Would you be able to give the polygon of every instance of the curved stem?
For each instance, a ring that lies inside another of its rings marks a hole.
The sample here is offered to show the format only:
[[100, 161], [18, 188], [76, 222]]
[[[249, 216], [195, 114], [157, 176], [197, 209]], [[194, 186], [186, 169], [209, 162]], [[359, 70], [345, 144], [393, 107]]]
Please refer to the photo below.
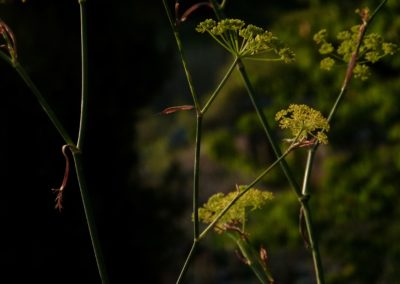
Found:
[[86, 131], [87, 109], [88, 93], [88, 57], [87, 34], [87, 26], [86, 5], [86, 1], [82, 0], [79, 1], [80, 9], [81, 36], [81, 85], [81, 108], [79, 130], [77, 147], [80, 151], [82, 148], [84, 139]]

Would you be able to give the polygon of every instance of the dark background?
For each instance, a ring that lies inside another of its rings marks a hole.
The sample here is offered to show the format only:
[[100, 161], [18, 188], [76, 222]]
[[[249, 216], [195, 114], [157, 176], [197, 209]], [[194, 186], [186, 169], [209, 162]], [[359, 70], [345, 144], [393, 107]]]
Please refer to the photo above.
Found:
[[[165, 117], [157, 114], [165, 107], [191, 103], [172, 35], [161, 1], [87, 1], [90, 79], [87, 137], [84, 147], [85, 170], [90, 194], [111, 283], [174, 283], [191, 243], [190, 212], [190, 196], [193, 132], [193, 116], [186, 114]], [[313, 204], [329, 283], [395, 283], [400, 259], [398, 216], [400, 155], [398, 76], [399, 60], [398, 55], [378, 65], [369, 83], [355, 82], [348, 99], [353, 105], [344, 105], [337, 119], [337, 131], [332, 134], [331, 144], [321, 151], [327, 162], [318, 164], [319, 173], [313, 181], [317, 196]], [[64, 158], [61, 153], [63, 142], [30, 91], [12, 68], [4, 62], [0, 62], [2, 182], [0, 200], [1, 241], [0, 246], [0, 283], [100, 283], [75, 176], [72, 172], [64, 197], [64, 208], [61, 213], [54, 209], [55, 194], [50, 189], [59, 187], [64, 173]], [[335, 32], [358, 22], [354, 9], [368, 4], [361, 1], [327, 1], [323, 5], [316, 1], [254, 1], [250, 3], [231, 0], [226, 14], [242, 18], [261, 26], [270, 26], [295, 49], [299, 59], [293, 67], [249, 65], [257, 91], [277, 94], [273, 103], [268, 99], [263, 100], [267, 115], [273, 119], [273, 111], [286, 107], [289, 102], [308, 102], [326, 111], [338, 90], [343, 76], [343, 68], [330, 76], [318, 70], [318, 54], [312, 44], [312, 34], [325, 26]], [[19, 59], [73, 137], [77, 134], [80, 103], [80, 53], [79, 8], [77, 1], [30, 1], [23, 4], [16, 1], [0, 5], [0, 16], [16, 35]], [[246, 181], [272, 159], [261, 132], [255, 130], [249, 102], [243, 99], [220, 99], [204, 126], [212, 131], [204, 139], [209, 152], [204, 154], [204, 188], [217, 182], [217, 191], [237, 182], [237, 178]], [[277, 192], [277, 202], [265, 213], [272, 217], [254, 230], [256, 242], [267, 242], [272, 251], [271, 261], [278, 283], [312, 283], [311, 259], [297, 231], [298, 205], [278, 172], [262, 185]], [[200, 249], [187, 279], [191, 283], [253, 283], [254, 277], [215, 236]], [[196, 22], [212, 14], [203, 8], [181, 27], [199, 93], [209, 93], [230, 58], [225, 53], [193, 32]], [[393, 2], [377, 21], [376, 28], [392, 41], [398, 42], [399, 23], [398, 19], [399, 5]], [[224, 93], [243, 94], [239, 79], [234, 77]], [[248, 148], [240, 149], [228, 141], [246, 141]], [[300, 165], [303, 156], [299, 154], [288, 162]], [[349, 130], [349, 121], [355, 126]]]

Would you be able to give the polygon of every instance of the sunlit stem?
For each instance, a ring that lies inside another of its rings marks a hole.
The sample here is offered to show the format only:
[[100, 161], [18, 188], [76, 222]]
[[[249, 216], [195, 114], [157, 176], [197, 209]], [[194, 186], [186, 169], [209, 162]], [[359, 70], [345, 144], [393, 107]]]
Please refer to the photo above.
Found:
[[194, 241], [198, 240], [199, 234], [199, 225], [198, 210], [199, 188], [199, 184], [200, 162], [200, 153], [201, 145], [202, 123], [202, 115], [197, 115], [196, 124], [196, 130], [195, 153], [194, 164], [193, 199], [193, 206], [194, 228]]
[[233, 63], [232, 63], [224, 77], [220, 82], [219, 84], [209, 99], [206, 103], [202, 110], [201, 109], [202, 114], [205, 114], [212, 103], [217, 96], [228, 79], [232, 73], [239, 59], [237, 58], [236, 57]]
[[[304, 198], [300, 199], [305, 220], [308, 232], [308, 237], [311, 248], [317, 283], [321, 284], [325, 283], [323, 273], [323, 269], [320, 257], [318, 246], [311, 230], [308, 229], [313, 227], [312, 226], [310, 211], [308, 209], [309, 183], [316, 151], [317, 151], [319, 144], [315, 143], [313, 147], [308, 150], [307, 161], [303, 181], [302, 193]], [[376, 15], [379, 10], [383, 7], [387, 0], [383, 0], [368, 19], [362, 19], [362, 24], [360, 25], [356, 48], [353, 53], [347, 68], [344, 80], [340, 91], [332, 107], [327, 120], [331, 122], [349, 86], [351, 80], [353, 76], [353, 72], [357, 62], [361, 44], [366, 32], [368, 26]]]
[[199, 240], [205, 237], [207, 234], [214, 226], [224, 215], [243, 195], [255, 185], [267, 174], [288, 155], [293, 148], [290, 146], [287, 150], [256, 178], [249, 184], [245, 186], [245, 188], [237, 194], [223, 210], [221, 210], [211, 223], [207, 226], [199, 236]]
[[181, 58], [182, 64], [185, 74], [189, 87], [192, 98], [196, 109], [197, 113], [200, 113], [201, 109], [200, 102], [199, 104], [198, 96], [195, 90], [191, 74], [189, 71], [187, 64], [186, 58], [184, 52], [182, 42], [177, 28], [170, 10], [167, 4], [166, 0], [163, 0], [163, 4], [170, 24], [171, 28], [173, 31], [178, 50], [179, 53]]
[[[272, 136], [272, 132], [270, 128], [269, 124], [259, 104], [256, 99], [255, 92], [248, 76], [243, 62], [239, 61], [238, 64], [238, 68], [244, 82], [245, 87], [255, 110], [262, 126], [269, 142], [274, 153], [277, 158], [281, 156], [281, 150], [277, 145], [274, 138]], [[301, 196], [300, 188], [295, 179], [287, 163], [284, 159], [280, 159], [280, 165], [284, 173], [292, 187], [296, 191], [297, 196]]]
[[196, 239], [193, 243], [188, 255], [182, 268], [178, 278], [176, 282], [176, 284], [178, 284], [182, 283], [183, 278], [185, 274], [186, 273], [189, 266], [191, 259], [192, 261], [193, 255], [199, 243]]

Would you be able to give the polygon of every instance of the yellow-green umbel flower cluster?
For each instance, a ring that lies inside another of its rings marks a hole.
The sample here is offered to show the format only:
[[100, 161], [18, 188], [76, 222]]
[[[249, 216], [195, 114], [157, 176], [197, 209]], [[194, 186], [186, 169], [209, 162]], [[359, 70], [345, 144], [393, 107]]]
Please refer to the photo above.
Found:
[[[195, 30], [201, 33], [208, 33], [222, 46], [231, 53], [237, 57], [246, 58], [252, 57], [253, 59], [266, 60], [280, 60], [286, 62], [290, 62], [294, 60], [294, 53], [287, 47], [275, 36], [272, 33], [254, 25], [250, 24], [246, 26], [245, 22], [239, 19], [225, 19], [217, 22], [211, 19], [207, 19], [199, 24]], [[275, 55], [275, 58], [255, 57], [255, 55], [265, 55], [266, 53]]]
[[[231, 208], [224, 214], [220, 220], [216, 223], [215, 230], [220, 233], [224, 231], [224, 225], [233, 222], [244, 223], [246, 216], [246, 209], [250, 211], [262, 208], [266, 203], [267, 201], [272, 199], [273, 195], [271, 192], [263, 191], [253, 188], [251, 188], [233, 204]], [[208, 200], [199, 210], [199, 218], [203, 223], [210, 224], [218, 215], [238, 194], [245, 189], [245, 186], [239, 186], [236, 191], [227, 194], [219, 193], [213, 195]]]
[[[328, 34], [326, 29], [321, 30], [315, 34], [313, 39], [319, 46], [319, 53], [325, 56], [320, 63], [320, 67], [325, 70], [331, 70], [337, 61], [347, 63], [351, 60], [352, 55], [356, 48], [359, 34], [360, 25], [355, 25], [351, 29], [339, 32], [336, 37], [338, 44], [337, 48], [327, 40]], [[359, 55], [357, 59], [357, 63], [354, 70], [354, 77], [362, 80], [366, 80], [370, 74], [369, 68], [367, 64], [371, 64], [377, 62], [382, 58], [389, 55], [393, 55], [398, 51], [398, 47], [396, 44], [385, 42], [380, 34], [371, 33], [364, 36], [363, 40], [360, 46]]]
[[319, 143], [326, 144], [328, 143], [328, 139], [326, 134], [329, 130], [329, 124], [326, 118], [318, 111], [313, 109], [306, 105], [291, 104], [288, 109], [279, 111], [276, 115], [275, 119], [279, 122], [279, 126], [283, 129], [290, 129], [292, 136], [289, 140], [295, 145], [299, 145], [303, 144], [306, 145], [310, 142], [315, 142], [316, 139]]

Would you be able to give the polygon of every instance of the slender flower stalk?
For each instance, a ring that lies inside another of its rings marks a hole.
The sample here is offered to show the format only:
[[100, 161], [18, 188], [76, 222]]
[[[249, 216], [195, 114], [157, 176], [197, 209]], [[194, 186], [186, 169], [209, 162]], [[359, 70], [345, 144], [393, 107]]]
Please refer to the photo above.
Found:
[[192, 77], [187, 65], [183, 47], [179, 32], [173, 19], [173, 17], [166, 2], [166, 0], [163, 0], [163, 4], [170, 24], [171, 28], [173, 31], [174, 35], [177, 45], [178, 51], [181, 57], [182, 66], [183, 66], [187, 81], [188, 82], [190, 91], [197, 113], [201, 113], [201, 109], [197, 93], [196, 93], [193, 82]]
[[[309, 195], [305, 198], [302, 194], [302, 191], [299, 185], [296, 181], [285, 159], [277, 159], [280, 161], [280, 165], [288, 181], [293, 189], [299, 200], [305, 221], [308, 234], [308, 238], [311, 244], [312, 242], [311, 248], [317, 283], [322, 284], [324, 283], [324, 277], [320, 254], [314, 228], [308, 203]], [[265, 132], [268, 140], [276, 156], [279, 157], [281, 152], [272, 136], [267, 120], [259, 105], [256, 100], [255, 93], [244, 66], [243, 62], [239, 58], [238, 63], [238, 68], [241, 75], [250, 98]], [[217, 18], [220, 19], [224, 18], [224, 14], [221, 8], [215, 0], [210, 0]]]
[[[341, 89], [332, 107], [327, 120], [331, 122], [349, 86], [354, 73], [354, 69], [356, 65], [360, 47], [366, 32], [368, 26], [381, 8], [383, 7], [387, 0], [383, 0], [375, 10], [371, 16], [367, 14], [362, 15], [362, 23], [359, 28], [359, 30], [356, 47], [351, 56], [345, 75]], [[309, 184], [316, 152], [320, 143], [316, 142], [308, 151], [307, 160], [303, 178], [302, 195], [305, 197], [309, 197]], [[324, 283], [323, 270], [318, 246], [312, 234], [308, 230], [308, 240], [312, 252], [317, 283], [322, 284]], [[307, 228], [310, 226], [308, 224], [311, 220], [311, 216], [308, 216], [310, 210], [303, 210], [309, 207], [308, 202], [308, 198], [304, 198], [302, 202], [303, 213]]]
[[65, 143], [69, 145], [74, 145], [74, 143], [70, 136], [63, 125], [60, 121], [57, 116], [44, 97], [33, 82], [28, 74], [23, 67], [19, 62], [15, 62], [14, 66], [16, 70], [20, 76], [24, 81], [29, 88], [36, 97], [39, 103], [59, 133], [62, 137]]
[[80, 10], [81, 46], [81, 108], [79, 130], [77, 145], [77, 148], [81, 150], [83, 145], [84, 138], [86, 133], [87, 107], [88, 97], [88, 54], [87, 31], [87, 27], [86, 4], [86, 0], [79, 0]]
[[237, 194], [224, 209], [220, 211], [218, 215], [215, 218], [203, 231], [200, 235], [199, 238], [200, 239], [204, 238], [207, 234], [214, 226], [224, 215], [244, 194], [252, 188], [266, 175], [288, 155], [294, 148], [294, 141], [282, 155], [275, 160], [271, 165], [260, 174], [249, 184], [244, 187], [244, 189]]
[[196, 239], [195, 239], [189, 252], [186, 259], [184, 264], [177, 279], [176, 284], [178, 284], [182, 283], [184, 275], [185, 275], [188, 269], [190, 263], [193, 258], [194, 253], [197, 248], [199, 241]]
[[[98, 269], [101, 280], [104, 284], [109, 283], [108, 276], [106, 270], [104, 259], [99, 242], [93, 214], [91, 208], [84, 174], [83, 173], [82, 150], [86, 127], [88, 87], [87, 27], [86, 4], [86, 0], [78, 0], [80, 8], [81, 38], [82, 81], [81, 106], [78, 140], [76, 145], [44, 97], [30, 78], [26, 71], [18, 61], [17, 56], [15, 42], [13, 35], [8, 29], [3, 22], [1, 22], [2, 34], [8, 44], [9, 57], [5, 52], [0, 50], [0, 57], [12, 66], [18, 73], [36, 97], [49, 118], [64, 140], [67, 146], [70, 147], [74, 159], [76, 172], [84, 210]], [[69, 165], [67, 162], [67, 167], [63, 182], [62, 190], [65, 185], [68, 178]], [[61, 209], [61, 194], [57, 198], [60, 203], [59, 206]]]
[[200, 163], [201, 136], [202, 132], [202, 116], [201, 114], [196, 116], [196, 128], [195, 149], [194, 168], [193, 191], [193, 209], [194, 223], [193, 221], [194, 227], [194, 241], [195, 243], [199, 236], [199, 219], [198, 214], [199, 186]]
[[[268, 122], [256, 98], [254, 90], [249, 78], [243, 62], [239, 61], [238, 64], [238, 69], [242, 77], [245, 87], [262, 126], [269, 142], [274, 153], [277, 158], [281, 156], [282, 154], [280, 149], [272, 135], [272, 132]], [[285, 159], [280, 159], [280, 165], [290, 184], [295, 191], [298, 197], [301, 193], [300, 188], [293, 175]]]
[[104, 258], [100, 244], [92, 208], [90, 202], [90, 197], [87, 189], [85, 177], [83, 172], [82, 151], [84, 139], [86, 131], [87, 106], [88, 94], [88, 63], [87, 28], [87, 23], [86, 0], [79, 0], [80, 12], [81, 34], [81, 77], [82, 75], [81, 107], [80, 120], [77, 146], [77, 150], [73, 152], [76, 172], [81, 195], [82, 202], [86, 220], [97, 265], [98, 270], [102, 283], [105, 284], [109, 283], [109, 281]]
[[240, 58], [236, 57], [223, 78], [220, 82], [219, 84], [204, 106], [201, 111], [202, 114], [205, 114], [213, 102], [230, 76], [234, 70], [234, 69], [236, 66], [239, 59]]
[[188, 84], [195, 108], [196, 112], [196, 135], [194, 164], [193, 193], [192, 200], [193, 206], [193, 215], [194, 219], [193, 226], [193, 240], [192, 247], [187, 257], [176, 282], [178, 284], [182, 281], [191, 260], [192, 259], [198, 245], [199, 229], [198, 206], [199, 186], [200, 164], [201, 132], [202, 134], [202, 118], [203, 116], [198, 96], [195, 90], [191, 74], [187, 66], [186, 60], [180, 35], [168, 6], [165, 0], [163, 0], [163, 4], [172, 30], [174, 34], [175, 39]]

